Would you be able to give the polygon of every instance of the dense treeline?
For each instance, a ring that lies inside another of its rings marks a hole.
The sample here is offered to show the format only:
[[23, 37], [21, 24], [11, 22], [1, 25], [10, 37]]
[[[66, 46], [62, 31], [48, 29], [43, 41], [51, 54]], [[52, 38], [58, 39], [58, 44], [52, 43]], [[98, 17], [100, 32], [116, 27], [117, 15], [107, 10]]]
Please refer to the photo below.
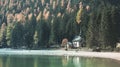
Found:
[[0, 43], [1, 47], [9, 47], [18, 48], [24, 46], [31, 49], [32, 48], [38, 48], [48, 46], [55, 44], [60, 44], [62, 40], [62, 39], [66, 38], [70, 41], [72, 41], [74, 37], [81, 34], [82, 37], [84, 38], [86, 47], [89, 47], [98, 46], [102, 48], [105, 48], [110, 47], [114, 48], [116, 47], [116, 43], [119, 42], [120, 38], [120, 18], [119, 20], [120, 14], [120, 1], [118, 0], [71, 0], [4, 0], [0, 0]]

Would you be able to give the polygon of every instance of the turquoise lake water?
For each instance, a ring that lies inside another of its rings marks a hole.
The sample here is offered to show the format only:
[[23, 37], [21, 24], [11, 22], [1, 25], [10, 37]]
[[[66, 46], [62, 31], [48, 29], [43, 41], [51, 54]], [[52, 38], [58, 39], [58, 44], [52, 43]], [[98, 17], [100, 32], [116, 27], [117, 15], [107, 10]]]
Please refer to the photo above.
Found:
[[73, 57], [67, 56], [24, 56], [20, 55], [22, 56], [14, 55], [1, 55], [0, 58], [0, 67], [120, 67], [120, 62], [110, 59], [93, 58], [81, 57], [75, 57], [71, 56]]

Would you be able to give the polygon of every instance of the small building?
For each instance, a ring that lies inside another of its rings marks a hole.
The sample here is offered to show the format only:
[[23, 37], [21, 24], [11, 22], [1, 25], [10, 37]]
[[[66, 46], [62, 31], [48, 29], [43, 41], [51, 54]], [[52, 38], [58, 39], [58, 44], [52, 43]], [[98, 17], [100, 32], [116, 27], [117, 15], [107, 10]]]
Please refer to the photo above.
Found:
[[73, 46], [73, 48], [78, 48], [82, 46], [83, 42], [83, 38], [79, 36], [77, 36], [72, 40]]

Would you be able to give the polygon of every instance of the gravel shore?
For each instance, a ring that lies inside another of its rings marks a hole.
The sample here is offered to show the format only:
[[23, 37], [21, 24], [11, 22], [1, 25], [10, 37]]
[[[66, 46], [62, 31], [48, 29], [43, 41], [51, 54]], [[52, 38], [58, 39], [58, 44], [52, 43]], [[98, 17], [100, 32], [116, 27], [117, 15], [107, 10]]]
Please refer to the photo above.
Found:
[[78, 56], [91, 57], [107, 58], [116, 60], [120, 61], [120, 53], [112, 52], [94, 52], [80, 51], [72, 51], [58, 50], [21, 50], [7, 49], [0, 49], [0, 55], [51, 55], [64, 56], [68, 55], [69, 56]]

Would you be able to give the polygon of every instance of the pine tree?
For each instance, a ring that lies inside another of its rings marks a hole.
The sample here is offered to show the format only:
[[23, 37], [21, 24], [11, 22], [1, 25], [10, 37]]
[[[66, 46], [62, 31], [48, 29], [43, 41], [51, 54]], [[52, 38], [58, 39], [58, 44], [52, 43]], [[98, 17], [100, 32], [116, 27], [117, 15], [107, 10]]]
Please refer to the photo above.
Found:
[[110, 24], [109, 29], [109, 33], [111, 33], [109, 36], [109, 41], [110, 39], [109, 43], [110, 41], [109, 45], [113, 48], [117, 47], [116, 46], [116, 42], [117, 44], [119, 37], [118, 39], [119, 35], [119, 29], [118, 31], [119, 27], [119, 20], [120, 22], [119, 18], [120, 14], [119, 11], [120, 11], [118, 7], [116, 6], [111, 6], [111, 10], [108, 12], [110, 12], [110, 16], [109, 19], [110, 17], [109, 23], [110, 21], [109, 26]]
[[108, 19], [109, 19], [108, 11], [107, 7], [104, 7], [102, 10], [101, 20], [100, 27], [99, 37], [100, 35], [99, 40], [102, 48], [106, 48], [108, 45], [109, 38], [107, 37], [110, 35], [109, 32], [109, 23]]
[[49, 45], [54, 45], [55, 43], [55, 35], [53, 31], [53, 21], [55, 20], [51, 21], [52, 22], [51, 25], [50, 35], [49, 40]]
[[38, 46], [40, 47], [44, 47], [48, 45], [50, 33], [50, 26], [49, 22], [48, 22], [43, 19], [38, 23], [37, 31], [38, 29], [38, 35], [39, 33], [38, 37], [39, 41], [38, 39]]
[[3, 47], [7, 47], [7, 43], [6, 36], [6, 25], [7, 24], [3, 23], [0, 30], [0, 46]]
[[15, 26], [15, 24], [13, 23], [9, 23], [7, 26], [6, 31], [6, 35], [7, 45], [11, 47], [12, 46], [11, 43], [11, 37], [13, 30]]
[[93, 33], [94, 29], [93, 24], [94, 26], [93, 22], [94, 24], [93, 18], [94, 20], [94, 13], [92, 13], [90, 17], [90, 19], [88, 23], [88, 28], [86, 36], [86, 43], [87, 47], [91, 47], [96, 44], [93, 44], [94, 40], [94, 31]]
[[25, 28], [24, 35], [25, 36], [23, 36], [25, 41], [23, 42], [25, 42], [25, 46], [31, 49], [33, 47], [34, 37], [35, 30], [36, 26], [36, 19], [34, 15], [32, 13], [32, 16], [30, 20], [29, 20], [25, 23], [25, 27], [23, 28]]
[[18, 21], [15, 25], [15, 26], [12, 31], [11, 36], [10, 43], [12, 47], [17, 48], [21, 48], [19, 47], [24, 46], [24, 36], [23, 38], [24, 34], [24, 30], [23, 25], [19, 22]]
[[60, 29], [61, 17], [56, 17], [58, 18], [54, 19], [53, 24], [53, 33], [54, 35], [53, 42], [58, 43], [56, 44], [60, 43], [61, 39], [60, 38], [61, 32], [60, 34]]

